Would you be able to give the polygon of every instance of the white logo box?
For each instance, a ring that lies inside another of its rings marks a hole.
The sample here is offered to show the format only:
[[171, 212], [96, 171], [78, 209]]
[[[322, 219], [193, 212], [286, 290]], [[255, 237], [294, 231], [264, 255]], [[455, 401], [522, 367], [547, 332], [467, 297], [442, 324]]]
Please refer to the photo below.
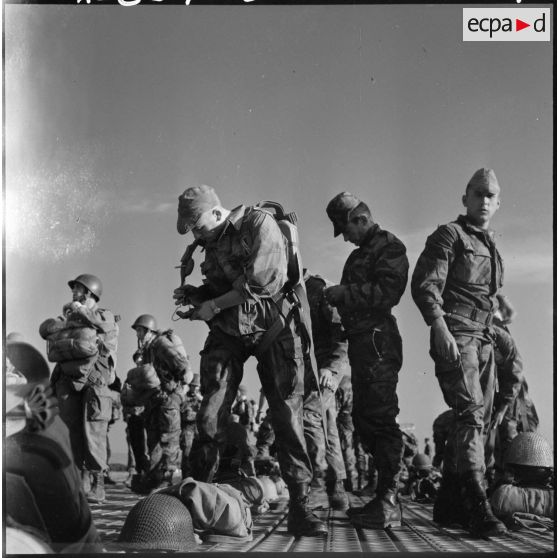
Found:
[[550, 8], [517, 8], [463, 8], [463, 41], [496, 41], [500, 42], [535, 41], [543, 42], [550, 41], [552, 18]]

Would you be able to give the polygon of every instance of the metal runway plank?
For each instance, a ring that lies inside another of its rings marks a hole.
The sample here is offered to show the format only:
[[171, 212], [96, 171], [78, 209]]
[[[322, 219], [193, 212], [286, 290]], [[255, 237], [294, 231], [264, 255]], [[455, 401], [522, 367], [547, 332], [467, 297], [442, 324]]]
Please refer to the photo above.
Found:
[[[271, 509], [263, 514], [254, 516], [253, 540], [248, 542], [204, 543], [198, 545], [197, 552], [347, 552], [423, 553], [440, 552], [465, 553], [496, 552], [502, 554], [529, 553], [552, 553], [555, 548], [553, 533], [540, 533], [525, 531], [515, 531], [506, 536], [483, 539], [473, 538], [465, 529], [439, 526], [432, 521], [432, 505], [412, 502], [403, 497], [403, 523], [401, 527], [388, 530], [379, 530], [354, 528], [344, 511], [322, 510], [317, 512], [318, 517], [327, 522], [328, 534], [322, 537], [303, 537], [296, 539], [287, 532], [288, 499], [272, 503]], [[106, 487], [107, 500], [103, 505], [91, 504], [91, 508], [95, 524], [108, 552], [118, 552], [116, 541], [128, 512], [142, 497], [135, 494], [122, 484]], [[365, 504], [369, 499], [350, 494], [350, 502], [353, 507]]]

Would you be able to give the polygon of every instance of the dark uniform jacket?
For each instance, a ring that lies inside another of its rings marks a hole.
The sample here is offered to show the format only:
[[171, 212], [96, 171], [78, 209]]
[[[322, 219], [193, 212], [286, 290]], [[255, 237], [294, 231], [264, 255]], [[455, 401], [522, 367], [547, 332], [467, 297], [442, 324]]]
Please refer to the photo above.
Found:
[[409, 265], [404, 244], [394, 235], [374, 224], [368, 232], [361, 245], [351, 253], [344, 266], [341, 282], [346, 288], [344, 301], [338, 308], [344, 328], [349, 334], [367, 330], [383, 323], [386, 317], [391, 315], [391, 310], [399, 301], [406, 287]]
[[460, 330], [472, 332], [484, 329], [490, 322], [490, 315], [499, 307], [495, 296], [503, 284], [503, 261], [495, 246], [493, 231], [485, 231], [471, 224], [466, 217], [461, 215], [453, 222], [438, 227], [436, 231], [428, 237], [425, 248], [418, 260], [412, 277], [411, 288], [413, 298], [428, 325], [443, 314], [452, 314], [447, 321], [451, 330]]

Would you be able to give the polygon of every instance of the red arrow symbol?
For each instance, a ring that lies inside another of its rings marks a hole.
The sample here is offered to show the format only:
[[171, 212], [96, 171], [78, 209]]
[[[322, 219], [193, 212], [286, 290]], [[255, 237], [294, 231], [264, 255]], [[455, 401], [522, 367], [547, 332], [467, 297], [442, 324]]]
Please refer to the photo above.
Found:
[[531, 26], [530, 25], [530, 24], [525, 22], [521, 20], [516, 18], [516, 31], [519, 31], [524, 29]]

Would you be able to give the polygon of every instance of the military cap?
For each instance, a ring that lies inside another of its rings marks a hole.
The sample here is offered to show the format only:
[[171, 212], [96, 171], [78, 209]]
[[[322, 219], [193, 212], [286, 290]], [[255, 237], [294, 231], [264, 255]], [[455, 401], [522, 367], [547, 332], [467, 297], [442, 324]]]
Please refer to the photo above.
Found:
[[351, 211], [355, 209], [358, 205], [362, 203], [359, 199], [349, 192], [341, 192], [332, 199], [328, 204], [326, 211], [334, 226], [334, 236], [336, 237], [343, 232], [343, 228], [348, 222], [348, 218]]
[[221, 205], [219, 198], [212, 187], [204, 185], [187, 188], [180, 197], [179, 195], [177, 230], [179, 234], [186, 234], [192, 227], [203, 213], [218, 205]]
[[494, 170], [486, 168], [481, 168], [475, 172], [469, 181], [467, 185], [467, 190], [472, 187], [480, 187], [492, 193], [500, 193], [500, 187], [494, 171]]

